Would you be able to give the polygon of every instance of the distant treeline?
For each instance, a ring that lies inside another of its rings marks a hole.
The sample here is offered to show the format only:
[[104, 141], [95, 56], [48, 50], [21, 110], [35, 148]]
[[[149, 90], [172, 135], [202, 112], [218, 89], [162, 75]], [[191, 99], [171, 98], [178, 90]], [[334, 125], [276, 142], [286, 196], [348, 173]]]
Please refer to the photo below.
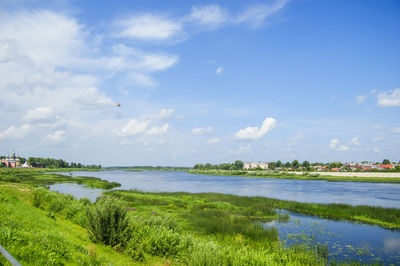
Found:
[[209, 163], [203, 164], [198, 164], [194, 165], [193, 169], [210, 169], [229, 170], [236, 170], [243, 169], [243, 162], [239, 160], [237, 160], [233, 163], [225, 163], [213, 165]]
[[[19, 160], [21, 165], [25, 163], [26, 161], [29, 164], [34, 167], [49, 168], [82, 168], [97, 169], [101, 169], [101, 165], [86, 165], [79, 163], [72, 162], [70, 163], [61, 159], [48, 158], [34, 157], [30, 157], [27, 159], [23, 157], [18, 157]], [[0, 160], [6, 158], [6, 156], [0, 156]]]
[[114, 166], [110, 167], [106, 167], [106, 169], [111, 170], [115, 170], [134, 171], [186, 171], [192, 168], [190, 167], [183, 167], [165, 166]]
[[68, 162], [61, 159], [47, 158], [33, 157], [29, 157], [27, 161], [30, 165], [39, 167], [48, 168], [81, 168], [100, 169], [102, 165], [84, 165], [80, 163], [76, 163], [74, 162], [68, 163]]

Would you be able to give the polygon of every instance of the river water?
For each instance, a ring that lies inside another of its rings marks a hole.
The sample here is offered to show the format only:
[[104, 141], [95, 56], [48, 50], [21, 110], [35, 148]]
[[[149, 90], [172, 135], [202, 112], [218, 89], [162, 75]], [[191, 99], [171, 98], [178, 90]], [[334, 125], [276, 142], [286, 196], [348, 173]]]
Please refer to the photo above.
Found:
[[[400, 184], [390, 184], [312, 181], [222, 176], [194, 175], [184, 172], [168, 172], [150, 171], [136, 172], [118, 171], [88, 172], [72, 172], [72, 176], [93, 176], [106, 180], [120, 183], [121, 187], [115, 188], [125, 190], [134, 189], [151, 192], [188, 192], [192, 193], [213, 192], [239, 195], [244, 196], [259, 196], [304, 202], [323, 203], [342, 203], [354, 205], [366, 205], [396, 208], [400, 208]], [[388, 265], [400, 265], [400, 231], [384, 229], [380, 227], [343, 221], [337, 221], [288, 212], [291, 221], [266, 223], [265, 227], [276, 227], [283, 242], [288, 246], [295, 244], [302, 243], [314, 248], [326, 246], [329, 261], [357, 261], [363, 264], [377, 263]], [[66, 183], [50, 185], [50, 190], [70, 194], [78, 198], [86, 197], [93, 201], [102, 194], [102, 189], [93, 189], [77, 184]]]
[[136, 172], [124, 171], [113, 171], [91, 172], [81, 171], [83, 172], [72, 172], [72, 176], [92, 176], [113, 182], [121, 183], [121, 187], [115, 188], [124, 190], [135, 189], [150, 192], [191, 192], [189, 193], [212, 192], [238, 195], [243, 196], [260, 196], [272, 198], [302, 202], [321, 203], [341, 203], [355, 205], [365, 205], [395, 208], [400, 208], [400, 184], [348, 182], [334, 182], [303, 180], [260, 178], [229, 176], [196, 175], [185, 172], [173, 172], [151, 171]]

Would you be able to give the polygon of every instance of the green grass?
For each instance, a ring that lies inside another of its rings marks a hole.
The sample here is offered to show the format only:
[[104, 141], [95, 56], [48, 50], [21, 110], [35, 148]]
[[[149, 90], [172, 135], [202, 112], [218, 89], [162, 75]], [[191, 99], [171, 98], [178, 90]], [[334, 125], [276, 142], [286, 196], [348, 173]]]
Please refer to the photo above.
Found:
[[209, 170], [189, 170], [188, 172], [192, 174], [205, 175], [231, 176], [253, 177], [264, 178], [286, 179], [305, 180], [323, 181], [334, 182], [358, 182], [381, 183], [400, 183], [400, 178], [393, 178], [371, 177], [356, 177], [334, 176], [323, 176], [323, 173], [310, 172], [302, 175], [298, 175], [293, 173], [283, 173], [272, 171], [263, 171], [231, 170], [217, 170], [211, 169]]
[[194, 194], [181, 192], [173, 193], [148, 193], [137, 191], [112, 191], [106, 193], [123, 199], [135, 206], [143, 212], [156, 211], [160, 209], [177, 210], [181, 212], [187, 212], [191, 211], [195, 213], [202, 210], [212, 210], [214, 209], [223, 210], [237, 216], [244, 216], [250, 219], [258, 221], [270, 221], [273, 219], [287, 219], [284, 217], [280, 217], [276, 210], [283, 209], [294, 212], [322, 217], [331, 219], [342, 220], [371, 224], [391, 229], [400, 229], [400, 209], [365, 206], [355, 206], [344, 204], [326, 204], [304, 203], [260, 197], [249, 197], [226, 194], [210, 193], [202, 193]]
[[110, 182], [94, 177], [74, 177], [65, 175], [57, 174], [52, 173], [54, 169], [51, 170], [47, 169], [46, 170], [40, 169], [28, 169], [30, 168], [24, 169], [20, 168], [16, 169], [10, 168], [2, 168], [0, 171], [0, 181], [20, 183], [30, 184], [35, 185], [49, 185], [57, 183], [71, 183], [84, 184], [92, 188], [109, 189], [120, 186], [120, 184], [115, 182]]
[[[137, 206], [137, 211], [128, 211], [130, 230], [129, 241], [123, 245], [118, 244], [110, 246], [92, 242], [86, 229], [88, 223], [87, 210], [101, 203], [92, 204], [87, 200], [76, 200], [70, 196], [48, 191], [44, 188], [36, 188], [26, 184], [0, 182], [0, 243], [23, 265], [129, 265], [137, 264], [152, 265], [302, 265], [325, 265], [325, 259], [319, 257], [315, 250], [306, 248], [285, 248], [278, 239], [276, 231], [263, 228], [246, 215], [246, 209], [227, 202], [213, 202], [199, 198], [192, 198], [187, 205], [182, 204], [190, 195], [162, 195], [133, 192], [108, 193], [127, 207]], [[275, 214], [263, 211], [265, 213], [252, 213], [250, 215]], [[4, 258], [0, 256], [0, 265], [6, 263]], [[125, 200], [124, 196], [130, 196], [129, 201]], [[208, 219], [216, 216], [221, 219]], [[139, 201], [141, 205], [131, 203]]]

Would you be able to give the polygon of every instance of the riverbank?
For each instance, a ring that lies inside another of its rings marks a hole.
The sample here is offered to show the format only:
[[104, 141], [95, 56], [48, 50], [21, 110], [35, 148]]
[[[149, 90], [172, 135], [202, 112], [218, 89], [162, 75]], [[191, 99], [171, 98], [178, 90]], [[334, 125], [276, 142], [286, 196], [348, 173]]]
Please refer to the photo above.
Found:
[[[326, 172], [322, 173], [314, 172], [284, 172], [284, 173], [265, 170], [254, 171], [238, 170], [189, 170], [188, 172], [192, 174], [207, 175], [230, 176], [254, 177], [263, 178], [291, 179], [302, 180], [326, 181], [331, 182], [357, 182], [380, 183], [400, 183], [400, 177], [393, 177], [387, 178], [383, 177], [363, 176], [362, 173], [351, 173], [354, 175], [346, 175], [338, 176], [326, 175], [325, 176]], [[331, 174], [337, 174], [336, 172]], [[373, 174], [372, 172], [367, 174]]]
[[[193, 198], [188, 206], [178, 196], [145, 195], [141, 193], [123, 192], [128, 198], [122, 198], [121, 194], [110, 194], [107, 199], [93, 204], [83, 199], [78, 201], [70, 196], [47, 191], [43, 188], [35, 188], [30, 185], [0, 182], [0, 243], [23, 265], [69, 264], [100, 265], [305, 265], [325, 265], [327, 260], [325, 253], [319, 253], [318, 248], [299, 245], [294, 247], [284, 247], [280, 241], [276, 229], [268, 229], [253, 220], [250, 216], [276, 216], [276, 212], [258, 209], [256, 213], [250, 209], [225, 202], [218, 203]], [[112, 245], [93, 240], [88, 232], [91, 223], [96, 222], [87, 214], [96, 211], [113, 213], [114, 208], [104, 208], [105, 204], [114, 204], [117, 209], [123, 206], [126, 214], [129, 234], [126, 238]], [[0, 265], [6, 261], [0, 255]]]
[[120, 184], [115, 182], [110, 182], [94, 177], [79, 177], [81, 176], [74, 177], [66, 175], [58, 174], [53, 172], [63, 172], [66, 170], [64, 168], [56, 169], [40, 169], [20, 168], [16, 169], [10, 168], [2, 168], [0, 171], [0, 181], [18, 183], [22, 183], [36, 185], [49, 185], [57, 183], [70, 183], [83, 184], [88, 186], [92, 188], [109, 189], [120, 186]]

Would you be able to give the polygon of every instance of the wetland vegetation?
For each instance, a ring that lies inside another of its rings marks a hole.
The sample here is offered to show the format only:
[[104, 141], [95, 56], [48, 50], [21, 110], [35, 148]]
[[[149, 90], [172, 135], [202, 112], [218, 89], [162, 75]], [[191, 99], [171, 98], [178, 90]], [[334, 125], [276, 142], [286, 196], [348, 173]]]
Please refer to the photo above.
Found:
[[[103, 192], [104, 196], [93, 203], [86, 199], [77, 200], [71, 196], [48, 191], [43, 185], [62, 182], [75, 182], [76, 177], [32, 170], [3, 169], [0, 173], [0, 243], [18, 260], [23, 264], [41, 265], [46, 264], [120, 265], [143, 264], [232, 265], [316, 265], [335, 264], [335, 261], [328, 261], [328, 251], [322, 245], [308, 245], [300, 244], [286, 247], [280, 239], [277, 229], [265, 227], [265, 223], [273, 221], [287, 221], [290, 215], [282, 213], [281, 209], [333, 219], [353, 221], [373, 224], [388, 228], [400, 228], [400, 210], [396, 209], [338, 204], [321, 204], [303, 203], [259, 197], [247, 197], [214, 193], [153, 193], [130, 190], [114, 190]], [[83, 177], [78, 179], [84, 184], [100, 187], [104, 180]], [[4, 258], [0, 258], [0, 264], [5, 262]], [[352, 263], [351, 258], [344, 263]]]

